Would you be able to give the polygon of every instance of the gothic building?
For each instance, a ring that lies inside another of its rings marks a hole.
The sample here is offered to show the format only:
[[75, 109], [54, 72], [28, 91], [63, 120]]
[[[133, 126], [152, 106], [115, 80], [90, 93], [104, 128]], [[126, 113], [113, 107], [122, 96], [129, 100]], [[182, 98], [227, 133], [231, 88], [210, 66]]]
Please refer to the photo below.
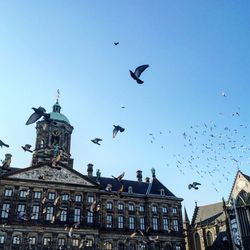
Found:
[[36, 129], [37, 133], [35, 147], [32, 157], [32, 165], [26, 168], [16, 168], [11, 166], [11, 154], [6, 155], [6, 159], [0, 171], [0, 249], [32, 249], [36, 250], [45, 249], [115, 249], [120, 250], [125, 249], [129, 250], [146, 249], [163, 249], [182, 250], [186, 248], [183, 235], [181, 205], [182, 199], [177, 197], [171, 192], [158, 180], [154, 169], [152, 169], [152, 178], [143, 180], [142, 171], [137, 170], [137, 180], [126, 180], [121, 177], [117, 178], [102, 177], [99, 169], [94, 176], [93, 164], [88, 164], [86, 175], [74, 170], [73, 163], [70, 152], [71, 138], [73, 127], [66, 116], [61, 113], [61, 108], [57, 100], [48, 118], [36, 122]]

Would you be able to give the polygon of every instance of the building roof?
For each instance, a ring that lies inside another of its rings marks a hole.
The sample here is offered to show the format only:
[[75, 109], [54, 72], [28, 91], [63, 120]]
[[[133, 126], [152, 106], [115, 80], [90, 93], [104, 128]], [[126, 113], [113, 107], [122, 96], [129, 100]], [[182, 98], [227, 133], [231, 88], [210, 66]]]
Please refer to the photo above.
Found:
[[60, 113], [61, 107], [58, 102], [58, 100], [53, 106], [53, 111], [49, 113], [50, 117], [50, 119], [60, 121], [66, 122], [66, 123], [70, 124], [69, 120], [68, 119], [64, 114]]
[[225, 216], [223, 212], [223, 202], [219, 202], [217, 203], [201, 206], [196, 206], [194, 212], [192, 220], [192, 225], [197, 224], [205, 225], [208, 224], [218, 221], [226, 219], [225, 218]]

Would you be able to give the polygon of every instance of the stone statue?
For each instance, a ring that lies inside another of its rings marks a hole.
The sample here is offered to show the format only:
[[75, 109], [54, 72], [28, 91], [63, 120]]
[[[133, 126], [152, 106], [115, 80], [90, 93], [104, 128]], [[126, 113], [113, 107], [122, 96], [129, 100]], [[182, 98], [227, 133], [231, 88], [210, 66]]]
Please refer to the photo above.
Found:
[[155, 171], [156, 173], [155, 168], [151, 168], [152, 178], [155, 178], [156, 176]]
[[101, 174], [100, 169], [97, 169], [96, 174], [97, 178], [95, 179], [98, 181], [100, 181]]
[[2, 163], [2, 168], [7, 169], [11, 168], [10, 167], [11, 159], [12, 155], [8, 153], [6, 154], [5, 155], [5, 159], [2, 161], [3, 165]]

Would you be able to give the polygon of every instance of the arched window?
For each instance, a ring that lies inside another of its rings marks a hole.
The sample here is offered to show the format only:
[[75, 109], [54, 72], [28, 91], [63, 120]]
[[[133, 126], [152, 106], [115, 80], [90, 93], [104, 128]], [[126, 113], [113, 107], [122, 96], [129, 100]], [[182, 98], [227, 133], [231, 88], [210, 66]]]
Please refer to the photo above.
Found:
[[210, 246], [212, 245], [213, 241], [213, 237], [211, 232], [209, 230], [207, 233], [207, 245]]
[[201, 250], [201, 248], [200, 237], [198, 233], [195, 233], [194, 238], [195, 246], [195, 250]]
[[112, 250], [112, 243], [108, 242], [110, 241], [105, 241], [107, 242], [104, 242], [105, 250]]

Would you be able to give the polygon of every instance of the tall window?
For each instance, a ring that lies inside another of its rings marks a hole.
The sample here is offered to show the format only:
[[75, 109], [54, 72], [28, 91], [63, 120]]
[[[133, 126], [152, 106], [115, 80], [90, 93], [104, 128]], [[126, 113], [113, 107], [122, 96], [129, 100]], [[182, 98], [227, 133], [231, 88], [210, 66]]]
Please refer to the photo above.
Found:
[[47, 211], [46, 215], [46, 219], [47, 221], [51, 221], [53, 216], [53, 207], [51, 206], [47, 206], [47, 208], [46, 213]]
[[25, 205], [23, 204], [18, 204], [17, 209], [17, 211], [18, 213], [25, 212]]
[[131, 194], [133, 193], [133, 189], [132, 186], [129, 186], [128, 189], [128, 193]]
[[163, 206], [165, 207], [162, 207], [162, 211], [163, 213], [167, 213], [168, 211], [167, 207]]
[[168, 231], [169, 229], [168, 219], [167, 218], [163, 218], [163, 229], [164, 231]]
[[93, 223], [93, 213], [88, 211], [87, 214], [87, 223]]
[[49, 237], [44, 237], [43, 241], [43, 245], [47, 246], [50, 245], [51, 241], [51, 238]]
[[72, 246], [77, 247], [79, 246], [79, 239], [77, 239], [73, 238], [72, 241]]
[[124, 204], [120, 202], [118, 204], [118, 210], [121, 210], [119, 211], [124, 210]]
[[36, 220], [38, 220], [39, 215], [39, 211], [40, 207], [39, 205], [33, 205], [32, 210], [32, 214], [31, 219]]
[[25, 198], [27, 193], [27, 191], [25, 190], [20, 190], [19, 195], [20, 198]]
[[201, 246], [200, 237], [198, 233], [195, 233], [194, 237], [195, 243], [195, 250], [201, 250]]
[[144, 212], [145, 210], [145, 206], [142, 204], [140, 204], [139, 208], [139, 212]]
[[93, 245], [93, 240], [91, 239], [87, 239], [86, 247], [92, 247]]
[[82, 200], [82, 196], [80, 195], [75, 195], [75, 201], [77, 202], [81, 202]]
[[153, 213], [157, 213], [157, 206], [155, 205], [152, 206], [152, 211]]
[[107, 228], [111, 228], [112, 226], [112, 215], [107, 215], [106, 218], [106, 226]]
[[135, 217], [129, 217], [129, 229], [135, 229]]
[[60, 219], [60, 221], [64, 222], [67, 221], [67, 208], [63, 208], [63, 210], [61, 210]]
[[74, 222], [80, 222], [81, 212], [80, 208], [75, 208], [74, 211]]
[[211, 232], [209, 230], [207, 233], [207, 245], [210, 246], [213, 244], [213, 237]]
[[118, 216], [118, 227], [119, 229], [123, 229], [124, 227], [124, 217], [122, 216]]
[[145, 230], [145, 218], [144, 217], [140, 217], [139, 222], [140, 220], [140, 230]]
[[6, 197], [12, 196], [13, 192], [13, 190], [9, 188], [6, 188], [4, 194], [4, 196], [8, 196]]
[[10, 206], [10, 204], [8, 204], [4, 203], [2, 207], [1, 218], [8, 218], [9, 214]]
[[36, 243], [36, 237], [32, 236], [31, 237], [30, 236], [28, 241], [30, 245], [35, 245]]
[[178, 220], [174, 219], [173, 222], [173, 229], [178, 232], [179, 230], [178, 224]]
[[112, 250], [112, 244], [110, 242], [106, 241], [104, 244], [105, 246], [105, 250]]
[[153, 217], [152, 222], [152, 226], [153, 230], [158, 230], [158, 219], [159, 218]]
[[4, 235], [0, 235], [0, 244], [3, 244], [5, 240], [5, 236]]
[[13, 235], [12, 243], [18, 245], [21, 243], [21, 236], [19, 235], [15, 235], [14, 237]]
[[68, 201], [69, 197], [69, 195], [67, 194], [63, 194], [61, 198], [63, 202], [64, 201]]
[[35, 191], [34, 194], [34, 198], [37, 199], [41, 199], [42, 195], [42, 192], [38, 191]]
[[65, 244], [65, 239], [63, 238], [59, 238], [58, 241], [58, 245], [60, 246], [64, 246]]
[[172, 208], [172, 213], [175, 214], [177, 214], [177, 208], [175, 207]]
[[89, 195], [87, 199], [88, 204], [89, 203], [93, 203], [94, 201], [94, 196], [93, 195]]
[[48, 197], [49, 200], [54, 200], [55, 198], [55, 193], [49, 192]]
[[108, 201], [106, 205], [106, 209], [111, 210], [112, 210], [113, 204], [112, 202]]
[[133, 203], [129, 203], [128, 207], [128, 211], [134, 211], [134, 204]]

